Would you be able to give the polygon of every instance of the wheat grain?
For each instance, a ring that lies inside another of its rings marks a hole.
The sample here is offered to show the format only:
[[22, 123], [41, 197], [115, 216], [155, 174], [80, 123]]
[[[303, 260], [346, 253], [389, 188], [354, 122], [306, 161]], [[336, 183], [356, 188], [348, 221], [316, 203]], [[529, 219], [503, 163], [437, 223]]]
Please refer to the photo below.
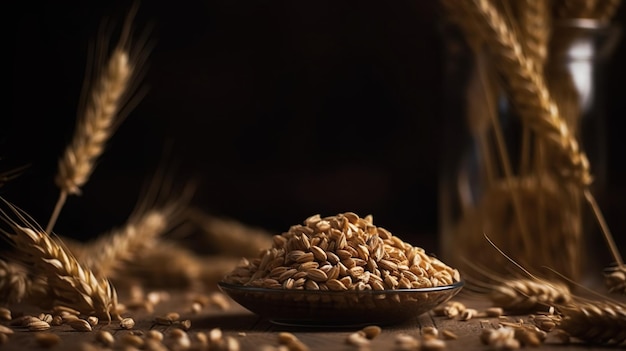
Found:
[[168, 334], [171, 349], [188, 349], [191, 345], [191, 340], [186, 332], [181, 329], [176, 328], [171, 330]]
[[360, 330], [364, 333], [365, 337], [369, 339], [373, 339], [380, 335], [382, 331], [382, 328], [376, 325], [370, 325], [365, 327], [364, 327]]
[[14, 334], [14, 330], [6, 326], [0, 324], [0, 334]]
[[0, 320], [9, 321], [12, 319], [12, 315], [11, 310], [5, 307], [0, 307]]
[[72, 320], [67, 323], [68, 324], [75, 330], [85, 332], [90, 332], [92, 331], [92, 327], [89, 322], [83, 319], [81, 319], [77, 318], [77, 319]]
[[346, 343], [361, 348], [366, 348], [371, 344], [370, 340], [366, 338], [364, 333], [360, 331], [358, 332], [350, 333], [346, 338]]
[[114, 345], [115, 340], [114, 336], [108, 331], [104, 330], [100, 330], [96, 333], [95, 337], [95, 341], [101, 344], [106, 347], [110, 347]]
[[122, 329], [132, 329], [135, 325], [135, 321], [131, 318], [127, 318], [129, 317], [122, 319], [119, 324]]
[[126, 347], [124, 348], [129, 348], [132, 350], [137, 349], [141, 349], [143, 348], [145, 344], [144, 339], [137, 335], [129, 334], [124, 334], [119, 340], [120, 345]]
[[1, 219], [9, 226], [10, 231], [3, 230], [2, 234], [11, 242], [18, 251], [16, 256], [24, 265], [31, 265], [38, 274], [45, 277], [50, 300], [57, 304], [63, 305], [77, 309], [84, 313], [91, 313], [111, 321], [111, 314], [115, 314], [117, 302], [117, 292], [106, 278], [96, 278], [92, 271], [83, 267], [75, 258], [45, 232], [29, 221], [25, 214], [5, 200], [1, 199], [13, 212], [17, 220], [11, 218], [4, 210], [0, 210]]

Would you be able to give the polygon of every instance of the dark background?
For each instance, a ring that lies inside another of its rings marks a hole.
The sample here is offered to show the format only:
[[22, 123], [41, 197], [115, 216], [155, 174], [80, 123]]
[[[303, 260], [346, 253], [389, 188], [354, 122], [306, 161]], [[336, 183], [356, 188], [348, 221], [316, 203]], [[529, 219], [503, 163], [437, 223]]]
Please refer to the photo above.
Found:
[[[443, 41], [439, 28], [443, 17], [435, 1], [285, 1], [190, 0], [177, 2], [147, 1], [141, 2], [135, 22], [138, 32], [148, 27], [153, 46], [142, 85], [150, 90], [113, 135], [81, 197], [70, 197], [54, 230], [67, 236], [87, 239], [122, 223], [134, 207], [143, 187], [161, 164], [166, 162], [176, 183], [199, 181], [194, 203], [211, 213], [226, 216], [279, 233], [313, 214], [332, 215], [345, 211], [374, 215], [375, 223], [431, 251], [436, 251], [438, 169], [443, 148]], [[94, 41], [104, 18], [120, 24], [132, 2], [118, 1], [62, 1], [20, 6], [11, 13], [8, 45], [11, 109], [3, 114], [0, 135], [0, 171], [30, 163], [26, 172], [0, 189], [0, 195], [23, 209], [45, 226], [59, 192], [53, 182], [58, 160], [73, 131], [90, 41]], [[607, 100], [608, 186], [612, 194], [606, 205], [606, 215], [616, 236], [623, 237], [626, 226], [623, 217], [626, 172], [623, 142], [625, 42], [622, 38], [610, 65]], [[624, 25], [625, 12], [623, 5], [614, 21]]]

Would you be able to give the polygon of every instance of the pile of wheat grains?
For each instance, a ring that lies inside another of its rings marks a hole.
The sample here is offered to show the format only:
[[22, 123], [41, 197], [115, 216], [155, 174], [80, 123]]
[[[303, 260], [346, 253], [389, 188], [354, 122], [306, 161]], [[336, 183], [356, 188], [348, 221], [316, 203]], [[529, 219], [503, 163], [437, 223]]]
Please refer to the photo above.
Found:
[[272, 247], [262, 251], [258, 257], [251, 259], [243, 259], [238, 266], [225, 277], [223, 281], [233, 284], [278, 289], [323, 290], [337, 291], [360, 290], [380, 290], [422, 288], [448, 285], [461, 281], [459, 272], [436, 258], [425, 253], [424, 249], [412, 245], [391, 234], [387, 229], [375, 226], [371, 215], [361, 218], [352, 211], [322, 218], [319, 214], [307, 218], [302, 225], [294, 225], [286, 232], [274, 236]]

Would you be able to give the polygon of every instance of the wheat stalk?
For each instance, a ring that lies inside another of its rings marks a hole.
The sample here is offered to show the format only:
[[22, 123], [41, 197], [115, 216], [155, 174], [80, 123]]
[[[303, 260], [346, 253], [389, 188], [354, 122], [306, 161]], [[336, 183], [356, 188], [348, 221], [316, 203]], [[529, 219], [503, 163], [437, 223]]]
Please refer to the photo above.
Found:
[[96, 74], [96, 79], [88, 89], [83, 89], [84, 96], [87, 100], [84, 104], [84, 109], [79, 117], [72, 141], [66, 148], [58, 164], [58, 171], [54, 181], [60, 190], [59, 197], [46, 228], [47, 233], [51, 232], [68, 195], [80, 195], [82, 186], [87, 182], [95, 167], [95, 163], [103, 152], [107, 142], [123, 118], [122, 108], [127, 104], [131, 96], [133, 79], [137, 73], [137, 65], [141, 61], [137, 55], [132, 56], [129, 47], [130, 26], [134, 15], [134, 9], [127, 18], [119, 42], [112, 52], [106, 64], [101, 64], [98, 59], [95, 66], [100, 69]]
[[35, 273], [44, 277], [47, 281], [50, 298], [57, 304], [62, 305], [76, 309], [86, 314], [95, 314], [99, 317], [111, 321], [111, 312], [117, 319], [117, 293], [113, 287], [106, 278], [96, 278], [92, 271], [82, 266], [71, 253], [67, 252], [61, 245], [40, 228], [19, 209], [2, 199], [5, 204], [9, 207], [17, 219], [11, 218], [4, 210], [0, 210], [1, 220], [8, 225], [9, 230], [2, 230], [2, 234], [11, 242], [17, 251], [17, 257], [23, 265], [31, 266]]

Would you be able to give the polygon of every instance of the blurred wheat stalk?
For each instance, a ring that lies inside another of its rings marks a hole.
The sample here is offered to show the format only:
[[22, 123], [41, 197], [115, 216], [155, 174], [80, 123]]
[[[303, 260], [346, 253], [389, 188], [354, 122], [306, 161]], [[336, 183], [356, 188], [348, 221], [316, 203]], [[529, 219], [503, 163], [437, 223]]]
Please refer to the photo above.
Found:
[[[482, 234], [487, 233], [507, 251], [512, 253], [525, 266], [549, 266], [574, 279], [579, 279], [584, 261], [583, 219], [586, 209], [591, 209], [618, 267], [623, 267], [623, 262], [590, 188], [593, 178], [587, 156], [580, 146], [580, 120], [581, 116], [579, 96], [571, 76], [566, 72], [550, 69], [550, 58], [564, 56], [558, 44], [563, 33], [555, 31], [558, 20], [586, 18], [607, 25], [621, 2], [617, 0], [525, 0], [515, 1], [471, 0], [467, 1], [441, 0], [450, 21], [459, 27], [473, 53], [476, 64], [474, 82], [469, 92], [467, 118], [468, 127], [478, 145], [480, 158], [485, 159], [480, 186], [486, 189], [477, 204], [462, 204], [462, 218], [456, 228], [456, 256], [462, 256], [475, 251], [484, 244]], [[519, 118], [521, 128], [519, 145], [511, 150], [498, 110], [499, 98], [506, 95], [509, 106]], [[494, 268], [500, 258], [488, 257], [485, 263]]]

